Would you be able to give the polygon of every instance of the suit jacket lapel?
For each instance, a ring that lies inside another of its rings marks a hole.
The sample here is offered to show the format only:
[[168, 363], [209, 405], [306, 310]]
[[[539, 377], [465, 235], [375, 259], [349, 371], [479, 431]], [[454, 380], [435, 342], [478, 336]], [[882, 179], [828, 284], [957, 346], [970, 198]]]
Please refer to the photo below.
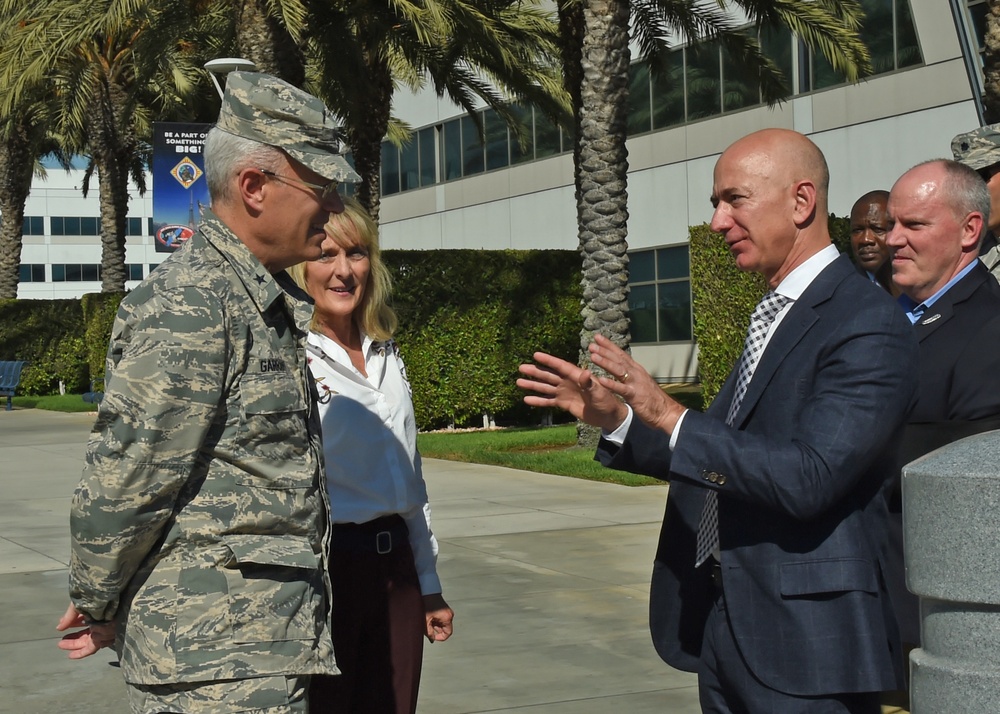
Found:
[[953, 317], [955, 306], [969, 299], [982, 283], [986, 279], [990, 277], [988, 272], [979, 264], [972, 271], [948, 290], [926, 310], [919, 320], [913, 324], [918, 341], [922, 341]]
[[733, 424], [735, 428], [741, 427], [763, 394], [775, 373], [787, 355], [803, 338], [818, 319], [814, 307], [831, 297], [837, 285], [854, 271], [847, 257], [842, 256], [821, 271], [798, 299], [794, 301], [771, 336], [764, 353], [757, 365]]

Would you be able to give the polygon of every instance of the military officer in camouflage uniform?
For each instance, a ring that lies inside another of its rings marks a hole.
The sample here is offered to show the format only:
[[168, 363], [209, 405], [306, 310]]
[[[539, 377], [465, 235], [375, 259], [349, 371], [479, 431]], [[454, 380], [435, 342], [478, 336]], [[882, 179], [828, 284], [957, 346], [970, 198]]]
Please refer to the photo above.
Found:
[[955, 160], [968, 166], [980, 174], [986, 183], [990, 193], [991, 209], [988, 221], [988, 232], [984, 239], [980, 252], [980, 258], [994, 277], [1000, 282], [1000, 245], [997, 240], [1000, 229], [1000, 124], [986, 126], [955, 136], [951, 146]]
[[122, 302], [109, 344], [107, 389], [88, 445], [87, 464], [71, 508], [70, 606], [59, 629], [82, 627], [59, 643], [75, 659], [114, 643], [134, 713], [161, 712], [304, 712], [309, 674], [337, 674], [329, 628], [328, 506], [321, 459], [320, 431], [305, 351], [312, 306], [283, 271], [294, 263], [319, 258], [328, 215], [343, 210], [336, 183], [359, 180], [342, 156], [332, 116], [320, 100], [276, 78], [256, 73], [230, 73], [218, 123], [208, 135], [204, 152], [211, 203], [195, 235]]

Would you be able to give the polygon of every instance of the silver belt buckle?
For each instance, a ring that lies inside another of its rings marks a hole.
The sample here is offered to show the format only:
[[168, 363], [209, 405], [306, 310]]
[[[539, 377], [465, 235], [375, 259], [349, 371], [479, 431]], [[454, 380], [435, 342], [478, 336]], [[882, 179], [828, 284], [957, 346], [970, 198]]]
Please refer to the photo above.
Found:
[[392, 536], [390, 531], [383, 531], [376, 534], [376, 549], [378, 554], [389, 554], [392, 550]]

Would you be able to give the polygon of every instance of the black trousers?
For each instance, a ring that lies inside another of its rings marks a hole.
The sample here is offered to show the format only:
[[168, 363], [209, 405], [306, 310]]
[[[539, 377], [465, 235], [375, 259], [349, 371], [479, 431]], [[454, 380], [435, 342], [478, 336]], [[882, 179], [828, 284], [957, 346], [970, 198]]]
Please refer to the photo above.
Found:
[[[312, 676], [309, 694], [309, 711], [313, 714], [412, 714], [416, 711], [426, 621], [419, 583], [402, 519], [395, 515], [355, 527], [338, 525], [334, 527], [330, 566], [333, 589], [333, 635], [335, 656], [341, 676]], [[384, 549], [390, 540], [391, 551], [379, 553]], [[391, 532], [390, 538], [377, 535]]]

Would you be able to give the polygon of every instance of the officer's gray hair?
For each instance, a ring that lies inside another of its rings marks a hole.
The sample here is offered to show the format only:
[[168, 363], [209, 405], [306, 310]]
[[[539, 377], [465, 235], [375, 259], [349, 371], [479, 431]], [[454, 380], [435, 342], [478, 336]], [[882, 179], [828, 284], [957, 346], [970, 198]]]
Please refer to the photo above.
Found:
[[979, 238], [980, 246], [988, 229], [991, 207], [989, 189], [978, 173], [964, 164], [956, 161], [944, 159], [942, 163], [946, 171], [947, 180], [943, 183], [944, 192], [957, 219], [962, 220], [971, 213], [977, 212], [983, 216], [983, 226]]
[[225, 203], [232, 199], [233, 178], [246, 168], [255, 168], [275, 171], [282, 166], [283, 152], [278, 148], [231, 134], [214, 127], [208, 133], [204, 148], [204, 157], [205, 171], [211, 203]]

